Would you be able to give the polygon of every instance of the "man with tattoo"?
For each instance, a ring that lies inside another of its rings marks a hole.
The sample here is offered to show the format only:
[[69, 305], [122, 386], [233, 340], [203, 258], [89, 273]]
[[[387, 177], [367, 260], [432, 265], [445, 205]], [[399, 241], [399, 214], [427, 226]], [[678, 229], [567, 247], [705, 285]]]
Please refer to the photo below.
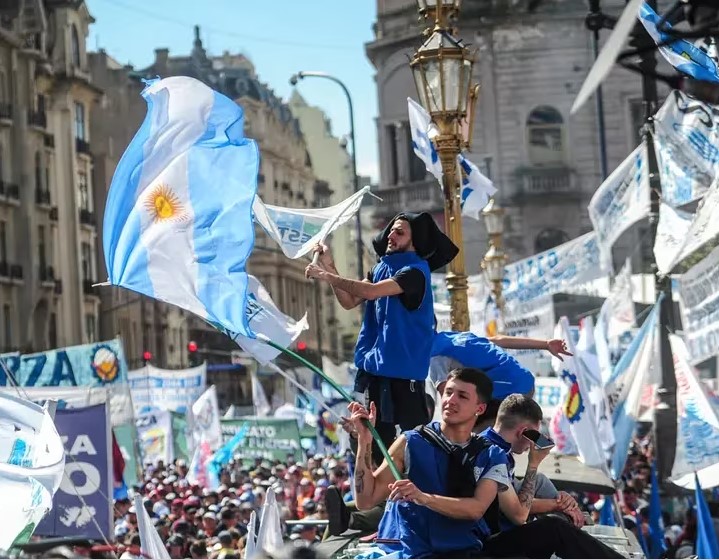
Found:
[[355, 495], [357, 507], [363, 511], [388, 500], [379, 528], [377, 544], [388, 553], [397, 552], [401, 558], [473, 558], [481, 552], [482, 541], [490, 534], [482, 518], [495, 500], [499, 486], [504, 489], [507, 479], [505, 450], [471, 433], [476, 418], [483, 413], [492, 392], [492, 383], [482, 371], [469, 368], [460, 368], [450, 372], [442, 397], [442, 420], [403, 433], [390, 448], [391, 458], [405, 478], [395, 481], [386, 461], [373, 473], [370, 460], [372, 438], [364, 421], [375, 422], [376, 408], [372, 403], [369, 410], [357, 403], [350, 404], [351, 421], [358, 434], [358, 450], [355, 474]]
[[[387, 447], [396, 439], [396, 424], [404, 431], [429, 422], [424, 383], [428, 375], [434, 330], [434, 319], [430, 272], [447, 264], [456, 256], [458, 249], [439, 229], [429, 214], [402, 213], [396, 216], [372, 242], [380, 261], [362, 281], [339, 276], [328, 247], [319, 244], [314, 251], [319, 254], [318, 264], [307, 265], [306, 278], [313, 278], [329, 284], [342, 307], [349, 310], [367, 301], [362, 325], [355, 350], [355, 361], [358, 371], [355, 381], [355, 392], [367, 393], [367, 402], [374, 402], [378, 412], [377, 431]], [[382, 456], [375, 445], [373, 452], [376, 464], [381, 464]]]
[[[501, 558], [527, 557], [532, 558], [549, 558], [553, 555], [563, 558], [624, 558], [620, 554], [568, 522], [557, 517], [547, 516], [529, 522], [533, 515], [555, 511], [573, 512], [574, 501], [568, 495], [552, 499], [536, 499], [539, 466], [550, 450], [538, 450], [523, 434], [527, 429], [539, 430], [542, 417], [541, 407], [529, 397], [519, 394], [513, 394], [505, 398], [499, 408], [494, 428], [488, 428], [482, 435], [504, 450], [506, 457], [504, 474], [509, 482], [505, 491], [500, 491], [497, 498], [500, 514], [498, 526], [491, 527], [493, 534], [486, 540], [483, 554], [490, 557]], [[514, 461], [512, 454], [521, 454], [528, 451], [529, 455], [526, 473], [517, 491], [512, 484]]]

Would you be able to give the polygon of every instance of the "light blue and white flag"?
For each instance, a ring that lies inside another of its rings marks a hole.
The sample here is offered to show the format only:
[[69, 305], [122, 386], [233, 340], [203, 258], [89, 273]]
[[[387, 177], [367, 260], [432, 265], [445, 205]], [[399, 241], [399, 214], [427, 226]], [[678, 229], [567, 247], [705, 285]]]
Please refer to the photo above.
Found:
[[640, 8], [638, 18], [657, 45], [661, 45], [659, 50], [666, 60], [674, 67], [681, 72], [696, 79], [715, 83], [719, 82], [719, 69], [716, 61], [703, 50], [687, 40], [674, 37], [667, 32], [673, 27], [667, 22], [662, 23], [663, 30], [658, 29], [661, 18], [645, 1]]
[[430, 115], [425, 111], [423, 107], [410, 98], [407, 98], [408, 106], [409, 123], [411, 130], [412, 145], [414, 152], [425, 164], [427, 170], [442, 184], [442, 166], [438, 155], [432, 140], [438, 133], [436, 129], [432, 124]]
[[256, 143], [243, 135], [244, 113], [239, 105], [193, 78], [172, 77], [149, 82], [142, 94], [148, 105], [148, 112], [142, 125], [125, 152], [113, 176], [105, 210], [103, 243], [109, 282], [175, 305], [194, 313], [216, 326], [252, 337], [245, 313], [247, 285], [246, 263], [254, 244], [252, 205], [256, 193], [259, 155]]
[[164, 544], [143, 504], [142, 494], [137, 493], [134, 498], [134, 504], [136, 512], [141, 551], [144, 557], [159, 560], [170, 560], [171, 557]]
[[478, 220], [482, 210], [488, 203], [491, 197], [495, 194], [497, 190], [491, 180], [481, 173], [477, 166], [466, 158], [462, 153], [456, 157], [462, 173], [461, 201], [462, 215], [468, 216]]
[[659, 364], [657, 357], [658, 344], [658, 334], [657, 319], [661, 302], [663, 296], [660, 296], [629, 348], [619, 361], [605, 387], [606, 394], [612, 410], [612, 420], [614, 428], [615, 446], [612, 461], [612, 476], [616, 481], [622, 474], [638, 419], [645, 413], [641, 408], [644, 390], [658, 374]]

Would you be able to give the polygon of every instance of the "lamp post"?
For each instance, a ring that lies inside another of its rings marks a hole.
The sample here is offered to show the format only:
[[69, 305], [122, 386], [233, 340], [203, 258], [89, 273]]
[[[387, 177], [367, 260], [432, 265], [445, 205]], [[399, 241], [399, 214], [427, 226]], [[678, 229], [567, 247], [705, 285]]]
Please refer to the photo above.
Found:
[[[355, 133], [353, 104], [350, 92], [344, 83], [337, 78], [327, 73], [318, 71], [300, 71], [291, 77], [289, 81], [292, 86], [296, 85], [298, 81], [308, 77], [313, 77], [327, 79], [333, 81], [341, 87], [346, 97], [348, 103], [350, 124], [350, 138], [352, 145], [352, 160], [353, 188], [355, 193], [359, 191], [359, 186], [357, 170]], [[356, 247], [357, 269], [359, 278], [364, 278], [362, 233], [361, 218], [361, 208], [357, 211], [355, 224], [356, 230]]]
[[[460, 176], [456, 158], [471, 135], [473, 116], [473, 103], [476, 98], [476, 89], [471, 86], [473, 58], [462, 42], [451, 34], [449, 23], [458, 13], [462, 0], [417, 0], [419, 13], [427, 19], [434, 20], [433, 28], [425, 30], [428, 37], [415, 54], [410, 63], [420, 103], [430, 115], [437, 128], [438, 132], [433, 141], [442, 166], [444, 202], [445, 229], [448, 236], [459, 249], [459, 253], [448, 266], [446, 281], [451, 300], [451, 328], [455, 331], [469, 331], [469, 320], [467, 294], [467, 278], [465, 270], [461, 211]], [[470, 114], [468, 139], [462, 137], [462, 123]]]
[[482, 267], [487, 281], [491, 287], [491, 291], [495, 299], [496, 305], [500, 312], [500, 328], [503, 329], [504, 319], [504, 302], [502, 293], [505, 267], [507, 259], [502, 246], [502, 239], [504, 232], [504, 220], [505, 210], [499, 206], [493, 197], [482, 212], [489, 238], [489, 248], [482, 261]]

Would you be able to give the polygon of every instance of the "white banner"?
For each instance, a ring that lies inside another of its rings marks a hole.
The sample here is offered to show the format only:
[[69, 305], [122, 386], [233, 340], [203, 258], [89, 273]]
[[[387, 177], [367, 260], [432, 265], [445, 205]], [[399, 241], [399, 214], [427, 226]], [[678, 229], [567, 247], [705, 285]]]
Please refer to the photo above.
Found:
[[655, 258], [659, 272], [664, 275], [669, 274], [678, 264], [704, 245], [719, 235], [719, 222], [716, 218], [719, 213], [719, 177], [712, 184], [689, 224], [686, 213], [677, 211], [666, 204], [661, 204], [657, 237], [654, 248]]
[[561, 410], [563, 405], [567, 389], [566, 385], [562, 379], [555, 377], [535, 377], [535, 389], [534, 400], [539, 404], [542, 409], [544, 419], [548, 421], [554, 416], [557, 410]]
[[672, 206], [679, 206], [702, 197], [717, 175], [717, 166], [719, 162], [719, 107], [707, 104], [676, 90], [670, 94], [662, 107], [654, 117], [655, 129], [655, 147], [662, 183], [662, 201]]
[[213, 451], [222, 445], [222, 438], [219, 409], [216, 388], [213, 384], [199, 397], [192, 406], [192, 424], [194, 435], [194, 442], [197, 444], [204, 440]]
[[713, 250], [709, 255], [680, 277], [679, 284], [679, 296], [683, 328], [691, 361], [695, 364], [719, 354], [719, 247]]
[[508, 265], [505, 270], [505, 287], [503, 291], [508, 316], [526, 311], [543, 304], [546, 297], [572, 288], [604, 276], [606, 272], [601, 262], [596, 232], [590, 232], [549, 250]]
[[713, 404], [706, 388], [699, 380], [696, 372], [689, 362], [689, 355], [682, 339], [675, 335], [669, 335], [674, 361], [677, 384], [677, 409], [678, 423], [676, 453], [672, 474], [672, 479], [719, 464], [719, 408]]
[[[69, 387], [65, 386], [45, 387], [22, 387], [22, 394], [35, 403], [42, 404], [48, 400], [52, 399], [58, 402], [58, 408], [81, 408], [104, 403], [109, 401], [109, 405], [112, 427], [134, 423], [134, 413], [129, 386], [125, 384], [113, 384], [103, 387]], [[13, 387], [0, 387], [0, 393], [12, 394], [17, 395], [17, 389]]]
[[172, 427], [172, 419], [170, 411], [166, 410], [159, 410], [136, 416], [136, 425], [138, 433], [138, 437], [143, 458], [143, 465], [150, 464], [155, 464], [160, 460], [164, 461], [166, 465], [170, 463], [174, 460], [174, 453]]
[[[274, 303], [265, 287], [253, 276], [249, 274], [248, 279], [247, 306], [246, 311], [250, 329], [256, 334], [262, 334], [272, 341], [281, 346], [288, 347], [296, 340], [303, 331], [309, 328], [306, 314], [298, 321], [284, 314]], [[281, 352], [258, 339], [227, 333], [241, 348], [252, 355], [259, 363], [264, 365], [276, 358]]]
[[253, 210], [255, 219], [272, 239], [276, 241], [286, 256], [292, 259], [300, 258], [311, 251], [313, 247], [354, 216], [360, 208], [364, 195], [370, 191], [370, 187], [365, 187], [340, 203], [328, 208], [287, 208], [265, 204], [257, 195], [253, 204]]
[[[555, 324], [554, 306], [551, 297], [543, 300], [533, 309], [522, 314], [511, 312], [505, 315], [504, 334], [510, 336], [536, 338], [548, 340], [552, 338]], [[548, 375], [552, 372], [551, 361], [551, 356], [547, 351], [525, 349], [523, 350], [507, 350], [510, 354], [514, 356], [521, 365], [530, 371], [536, 376]]]
[[188, 411], [196, 400], [202, 395], [206, 387], [206, 364], [197, 367], [179, 370], [164, 370], [148, 364], [142, 368], [128, 372], [128, 381], [136, 416], [151, 410], [165, 410], [183, 413]]
[[649, 215], [650, 207], [650, 198], [648, 164], [648, 155], [646, 145], [642, 142], [599, 187], [589, 203], [588, 212], [597, 236], [603, 262], [608, 267], [612, 265], [611, 249], [618, 238], [634, 224]]
[[[487, 301], [490, 292], [483, 275], [478, 274], [469, 276], [467, 280], [468, 286], [467, 294], [470, 323], [470, 332], [483, 337], [488, 336], [487, 324], [491, 318], [488, 315], [489, 311]], [[451, 331], [450, 310], [450, 296], [447, 288], [445, 275], [440, 273], [432, 273], [431, 278], [435, 316], [437, 320], [437, 332]]]

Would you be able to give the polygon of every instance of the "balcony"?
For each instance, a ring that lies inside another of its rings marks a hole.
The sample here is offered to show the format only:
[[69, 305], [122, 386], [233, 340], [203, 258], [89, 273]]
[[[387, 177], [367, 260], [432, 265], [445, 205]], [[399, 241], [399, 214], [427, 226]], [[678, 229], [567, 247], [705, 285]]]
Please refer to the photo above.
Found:
[[444, 208], [444, 196], [434, 177], [431, 181], [425, 180], [406, 184], [377, 191], [376, 194], [383, 200], [374, 205], [373, 213], [375, 218], [382, 221], [404, 211], [419, 212], [425, 211], [430, 213], [440, 211]]
[[516, 186], [513, 198], [517, 200], [539, 198], [553, 198], [572, 201], [581, 200], [582, 194], [575, 172], [567, 167], [542, 168], [538, 167], [528, 167], [515, 169]]
[[76, 152], [79, 154], [91, 155], [90, 144], [85, 140], [76, 137]]
[[49, 217], [51, 221], [56, 222], [58, 221], [59, 215], [58, 207], [57, 206], [53, 206], [50, 210]]
[[20, 197], [19, 193], [19, 189], [18, 185], [1, 181], [0, 182], [0, 200], [13, 205], [18, 205]]
[[46, 148], [54, 149], [55, 148], [54, 135], [49, 133], [47, 133], [44, 137], [43, 143]]
[[36, 204], [40, 205], [49, 206], [51, 205], [51, 200], [50, 191], [47, 189], [36, 189]]
[[96, 288], [92, 286], [95, 284], [95, 280], [84, 279], [82, 283], [83, 293], [88, 296], [95, 296], [99, 297]]
[[63, 292], [63, 287], [62, 280], [58, 279], [55, 279], [54, 293], [57, 295], [61, 295]]
[[54, 287], [55, 283], [55, 273], [53, 267], [41, 264], [39, 268], [39, 278], [41, 283], [47, 283]]
[[10, 273], [9, 275], [11, 279], [16, 280], [22, 280], [23, 278], [23, 270], [22, 265], [14, 264], [10, 266]]
[[28, 125], [42, 129], [45, 129], [47, 125], [47, 117], [45, 112], [29, 111], [28, 114]]
[[12, 105], [8, 103], [0, 103], [0, 121], [7, 121], [12, 122]]
[[92, 227], [96, 226], [96, 221], [95, 214], [91, 211], [87, 209], [81, 209], [79, 215], [80, 223], [85, 226]]
[[6, 277], [6, 278], [10, 276], [9, 271], [10, 273], [10, 267], [7, 261], [6, 260], [2, 260], [1, 262], [0, 260], [0, 277]]

